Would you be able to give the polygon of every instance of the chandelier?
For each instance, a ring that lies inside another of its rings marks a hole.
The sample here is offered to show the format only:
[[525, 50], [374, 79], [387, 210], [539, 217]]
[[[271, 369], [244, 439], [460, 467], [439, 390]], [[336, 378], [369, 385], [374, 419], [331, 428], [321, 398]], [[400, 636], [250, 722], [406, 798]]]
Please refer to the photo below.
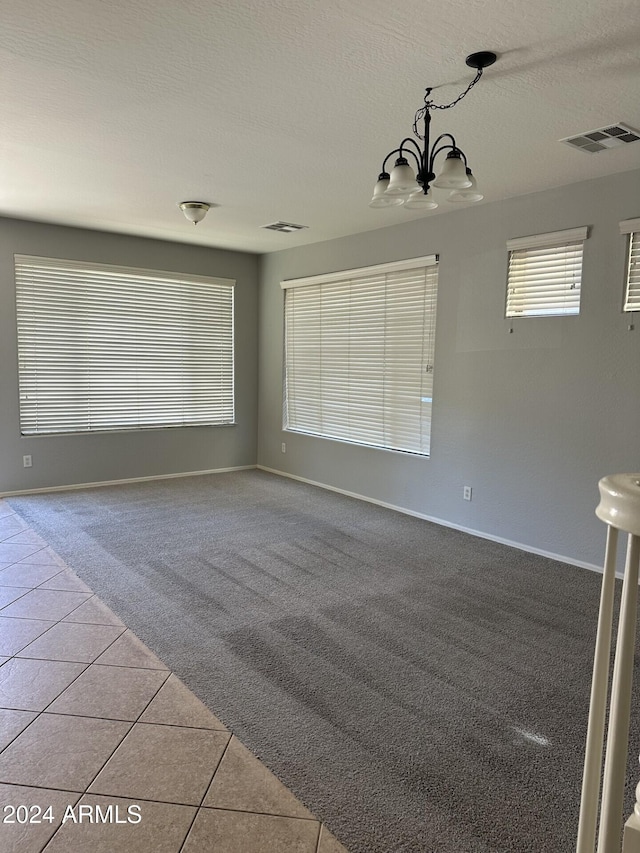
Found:
[[[431, 210], [438, 207], [430, 187], [443, 188], [452, 190], [447, 200], [451, 202], [467, 202], [480, 201], [483, 197], [478, 188], [464, 153], [458, 146], [454, 137], [448, 133], [441, 134], [430, 148], [430, 134], [431, 112], [437, 109], [443, 110], [453, 108], [479, 81], [485, 68], [493, 64], [497, 58], [496, 54], [484, 51], [469, 55], [466, 59], [466, 65], [477, 70], [476, 76], [464, 91], [451, 103], [440, 105], [428, 100], [433, 88], [426, 88], [423, 106], [416, 112], [413, 127], [414, 136], [423, 143], [423, 148], [411, 137], [404, 138], [399, 147], [391, 151], [385, 158], [369, 206], [374, 208], [403, 205], [408, 208], [419, 210]], [[436, 158], [445, 151], [447, 152], [441, 172], [437, 177], [434, 170]], [[387, 163], [394, 155], [398, 155], [391, 173], [387, 173]], [[419, 124], [424, 121], [424, 133], [420, 133]], [[415, 172], [409, 160], [415, 163]]]

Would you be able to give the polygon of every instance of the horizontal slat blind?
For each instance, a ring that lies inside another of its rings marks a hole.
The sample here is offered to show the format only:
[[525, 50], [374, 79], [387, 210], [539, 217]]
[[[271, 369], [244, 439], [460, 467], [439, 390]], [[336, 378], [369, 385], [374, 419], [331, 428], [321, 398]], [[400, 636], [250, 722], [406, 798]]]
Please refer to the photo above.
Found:
[[509, 259], [506, 316], [513, 317], [567, 315], [578, 314], [580, 306], [581, 276], [584, 241], [580, 240], [564, 244], [544, 247], [511, 249]]
[[640, 231], [630, 233], [629, 259], [625, 302], [624, 307], [624, 311], [640, 311]]
[[232, 423], [234, 419], [233, 314], [234, 281], [20, 255], [15, 256], [16, 278], [21, 433], [26, 434], [63, 433]]
[[287, 288], [285, 299], [285, 429], [429, 456], [433, 386], [433, 367], [438, 271], [436, 265], [380, 273], [373, 269], [368, 276], [360, 269], [358, 278], [327, 282]]

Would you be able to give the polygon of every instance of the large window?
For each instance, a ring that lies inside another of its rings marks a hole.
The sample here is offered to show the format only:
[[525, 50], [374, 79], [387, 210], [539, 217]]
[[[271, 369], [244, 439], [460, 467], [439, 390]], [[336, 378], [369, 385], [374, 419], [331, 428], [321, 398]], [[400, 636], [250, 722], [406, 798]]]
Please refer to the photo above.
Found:
[[377, 447], [428, 456], [430, 447], [437, 285], [437, 257], [433, 256], [310, 278], [281, 282], [285, 292], [285, 378], [284, 429]]
[[622, 310], [630, 312], [640, 311], [640, 218], [620, 222], [621, 233], [628, 235], [628, 258], [624, 305]]
[[17, 307], [20, 408], [22, 434], [71, 433], [194, 425], [228, 424], [234, 421], [233, 339], [233, 281], [229, 280], [54, 259], [15, 255]]
[[584, 242], [587, 237], [587, 227], [508, 240], [509, 258], [506, 311], [506, 317], [520, 317], [574, 315], [579, 313], [580, 303], [582, 264]]

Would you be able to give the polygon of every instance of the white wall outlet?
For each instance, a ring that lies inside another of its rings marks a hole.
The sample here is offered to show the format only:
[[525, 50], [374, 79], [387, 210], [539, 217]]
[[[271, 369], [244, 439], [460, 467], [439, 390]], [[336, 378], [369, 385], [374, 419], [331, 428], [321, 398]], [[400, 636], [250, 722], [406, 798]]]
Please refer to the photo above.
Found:
[[286, 453], [286, 443], [284, 442], [282, 442], [281, 447], [281, 451], [282, 453]]
[[469, 501], [473, 500], [472, 499], [472, 487], [470, 486], [464, 486], [463, 489], [463, 499]]
[[27, 468], [32, 467], [32, 456], [30, 455], [23, 455], [23, 467]]

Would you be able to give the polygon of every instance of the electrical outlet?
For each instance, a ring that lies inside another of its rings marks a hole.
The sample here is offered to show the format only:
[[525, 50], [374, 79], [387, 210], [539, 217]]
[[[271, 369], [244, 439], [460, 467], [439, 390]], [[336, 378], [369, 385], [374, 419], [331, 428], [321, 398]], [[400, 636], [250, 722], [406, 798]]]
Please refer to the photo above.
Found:
[[30, 455], [23, 455], [23, 467], [28, 468], [28, 467], [32, 467], [32, 456]]
[[284, 442], [282, 442], [281, 447], [281, 451], [282, 453], [286, 453], [286, 443]]
[[469, 501], [473, 500], [472, 499], [472, 487], [470, 486], [464, 486], [463, 489], [463, 499]]

